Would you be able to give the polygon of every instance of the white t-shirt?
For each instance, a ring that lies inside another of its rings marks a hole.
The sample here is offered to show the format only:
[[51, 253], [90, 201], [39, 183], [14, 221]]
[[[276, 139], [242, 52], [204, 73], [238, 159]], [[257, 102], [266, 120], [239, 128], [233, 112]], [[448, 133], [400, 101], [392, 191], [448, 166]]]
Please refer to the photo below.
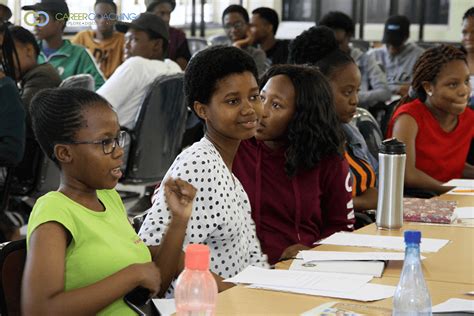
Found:
[[[268, 267], [267, 258], [263, 253], [256, 235], [255, 225], [251, 217], [251, 208], [248, 197], [240, 182], [229, 170], [215, 147], [206, 137], [189, 147], [178, 156], [168, 171], [164, 179], [178, 177], [192, 184], [197, 190], [191, 217], [188, 224], [183, 249], [188, 244], [207, 244], [210, 249], [210, 270], [224, 278], [228, 278], [237, 274], [249, 265]], [[147, 245], [158, 245], [170, 220], [170, 212], [166, 205], [163, 187], [159, 187], [155, 195], [153, 205], [142, 226], [139, 235]], [[172, 285], [167, 294], [171, 294], [173, 290]]]
[[135, 56], [127, 59], [123, 64], [118, 67], [110, 78], [96, 92], [102, 96], [112, 105], [118, 116], [120, 125], [132, 129], [134, 128], [139, 111], [150, 85], [158, 76], [175, 74], [182, 71], [179, 65], [172, 60], [166, 59], [164, 61], [147, 59], [142, 57]]

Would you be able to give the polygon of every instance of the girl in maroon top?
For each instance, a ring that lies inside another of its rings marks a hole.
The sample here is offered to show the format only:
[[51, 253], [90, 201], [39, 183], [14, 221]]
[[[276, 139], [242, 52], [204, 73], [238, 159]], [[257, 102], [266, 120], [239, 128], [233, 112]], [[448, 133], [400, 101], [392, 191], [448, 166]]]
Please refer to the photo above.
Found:
[[460, 50], [450, 45], [442, 45], [427, 50], [421, 55], [414, 68], [412, 88], [416, 95], [414, 99], [406, 97], [401, 100], [390, 121], [388, 131], [388, 137], [395, 137], [402, 141], [406, 144], [407, 158], [405, 176], [405, 187], [414, 188], [443, 193], [451, 189], [441, 184], [454, 178], [474, 178], [474, 167], [465, 162], [470, 144], [474, 136], [474, 111], [466, 107], [471, 91], [471, 86], [469, 82], [469, 71], [466, 60], [466, 55]]
[[311, 248], [316, 241], [342, 230], [352, 230], [354, 222], [349, 166], [343, 156], [343, 133], [334, 110], [332, 93], [329, 84], [322, 74], [314, 68], [290, 65], [279, 65], [271, 68], [264, 76], [261, 83], [261, 97], [264, 104], [264, 113], [257, 129], [256, 139], [241, 141], [232, 169], [243, 185], [249, 197], [252, 208], [252, 214], [263, 251], [268, 255], [269, 261], [272, 265], [282, 259], [294, 257], [299, 250]]

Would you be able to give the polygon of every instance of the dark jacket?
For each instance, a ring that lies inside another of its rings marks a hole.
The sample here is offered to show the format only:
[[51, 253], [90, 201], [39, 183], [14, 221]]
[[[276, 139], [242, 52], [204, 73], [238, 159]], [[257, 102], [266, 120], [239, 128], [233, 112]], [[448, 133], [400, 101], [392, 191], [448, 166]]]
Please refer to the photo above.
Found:
[[12, 79], [8, 77], [0, 78], [0, 164], [1, 166], [17, 164], [22, 159], [24, 151], [25, 137], [25, 112], [21, 102], [17, 87]]

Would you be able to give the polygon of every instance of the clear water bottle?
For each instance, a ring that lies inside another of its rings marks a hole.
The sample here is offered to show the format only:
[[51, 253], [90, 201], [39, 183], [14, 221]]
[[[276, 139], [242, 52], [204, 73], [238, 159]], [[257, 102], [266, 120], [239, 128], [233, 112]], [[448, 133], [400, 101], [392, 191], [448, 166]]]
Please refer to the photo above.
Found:
[[216, 282], [209, 270], [209, 262], [210, 252], [208, 246], [199, 244], [191, 244], [186, 247], [185, 254], [185, 268], [178, 278], [174, 294], [177, 313], [178, 316], [211, 316], [215, 314], [215, 309], [217, 297], [217, 287]]
[[395, 292], [393, 300], [393, 315], [415, 316], [416, 315], [432, 315], [431, 310], [431, 299], [423, 276], [420, 259], [420, 251], [421, 231], [405, 231], [404, 236], [406, 247], [404, 262], [402, 271], [400, 276], [400, 280]]

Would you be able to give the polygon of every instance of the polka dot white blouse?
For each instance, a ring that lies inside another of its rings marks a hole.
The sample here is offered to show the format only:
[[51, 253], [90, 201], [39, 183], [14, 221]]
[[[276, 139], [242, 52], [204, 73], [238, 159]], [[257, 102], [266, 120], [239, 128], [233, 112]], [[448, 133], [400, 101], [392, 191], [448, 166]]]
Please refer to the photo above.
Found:
[[[267, 258], [262, 252], [256, 234], [255, 225], [251, 217], [251, 208], [248, 197], [239, 181], [229, 170], [213, 144], [208, 139], [203, 138], [178, 156], [164, 177], [178, 177], [189, 182], [197, 188], [197, 192], [194, 202], [192, 215], [189, 221], [183, 246], [192, 243], [199, 243], [208, 245], [211, 253], [210, 270], [224, 278], [232, 277], [249, 265], [268, 267]], [[166, 205], [163, 187], [159, 188], [155, 194], [153, 205], [142, 226], [139, 235], [147, 245], [158, 245], [171, 218], [170, 212]], [[168, 293], [172, 292], [172, 287]]]

